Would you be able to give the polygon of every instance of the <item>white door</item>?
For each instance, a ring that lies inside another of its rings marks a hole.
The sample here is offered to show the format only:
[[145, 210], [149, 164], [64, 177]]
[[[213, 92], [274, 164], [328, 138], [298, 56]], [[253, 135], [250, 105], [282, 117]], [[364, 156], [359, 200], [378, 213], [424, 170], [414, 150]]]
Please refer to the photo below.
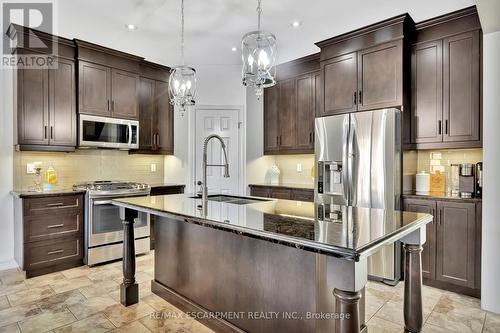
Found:
[[[235, 195], [239, 194], [239, 172], [240, 168], [239, 161], [239, 129], [238, 127], [239, 109], [205, 109], [201, 108], [196, 110], [195, 115], [195, 131], [196, 135], [195, 146], [195, 171], [196, 181], [202, 181], [203, 149], [203, 145], [206, 137], [212, 134], [216, 134], [222, 137], [226, 145], [229, 165], [230, 178], [224, 178], [224, 169], [221, 167], [207, 167], [207, 182], [209, 194], [214, 193], [232, 194]], [[220, 142], [218, 139], [212, 139], [208, 145], [208, 164], [224, 164], [224, 157]]]

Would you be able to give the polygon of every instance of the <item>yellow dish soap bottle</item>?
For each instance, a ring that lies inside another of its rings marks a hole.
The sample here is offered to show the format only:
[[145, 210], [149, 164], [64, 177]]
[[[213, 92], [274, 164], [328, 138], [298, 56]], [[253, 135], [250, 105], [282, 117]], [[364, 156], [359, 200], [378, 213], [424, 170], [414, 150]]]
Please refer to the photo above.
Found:
[[57, 175], [55, 170], [53, 166], [51, 165], [50, 165], [45, 172], [44, 191], [51, 190], [55, 189], [53, 188], [58, 185]]

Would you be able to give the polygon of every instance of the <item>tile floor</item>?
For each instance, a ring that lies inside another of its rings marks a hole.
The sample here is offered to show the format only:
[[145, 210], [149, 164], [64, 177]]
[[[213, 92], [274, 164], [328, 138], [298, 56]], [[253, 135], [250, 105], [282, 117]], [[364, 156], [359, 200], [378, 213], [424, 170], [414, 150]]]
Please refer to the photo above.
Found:
[[[0, 332], [20, 332], [24, 333], [47, 332], [61, 333], [66, 332], [131, 332], [135, 333], [152, 332], [206, 333], [212, 331], [196, 321], [182, 316], [182, 312], [159, 297], [151, 293], [150, 284], [153, 274], [153, 252], [137, 258], [137, 272], [136, 277], [140, 286], [140, 303], [129, 307], [123, 307], [119, 302], [119, 284], [121, 280], [121, 261], [92, 268], [83, 266], [26, 280], [22, 272], [16, 269], [0, 271]], [[424, 310], [425, 322], [424, 333], [500, 333], [500, 316], [491, 314], [481, 310], [478, 304], [480, 300], [428, 287], [424, 287]], [[366, 318], [370, 333], [403, 333], [403, 284], [393, 287], [370, 282], [366, 289]], [[172, 318], [155, 318], [151, 313], [162, 313], [181, 314]]]

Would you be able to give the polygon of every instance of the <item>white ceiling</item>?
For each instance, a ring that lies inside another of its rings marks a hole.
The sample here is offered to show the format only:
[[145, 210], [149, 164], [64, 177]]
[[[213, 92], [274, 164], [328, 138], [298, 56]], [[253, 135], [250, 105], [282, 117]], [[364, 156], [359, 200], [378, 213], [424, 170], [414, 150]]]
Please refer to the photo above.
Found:
[[[180, 0], [58, 0], [58, 34], [70, 38], [79, 38], [127, 52], [143, 56], [149, 60], [175, 66], [180, 60], [179, 44], [180, 40]], [[278, 46], [278, 63], [320, 51], [313, 43], [403, 13], [408, 12], [416, 22], [475, 4], [474, 0], [312, 0], [263, 0], [263, 29], [273, 32], [277, 36]], [[256, 29], [256, 0], [185, 0], [186, 62], [191, 65], [240, 64], [239, 46], [242, 34]], [[123, 26], [128, 23], [135, 24], [140, 28], [135, 31], [129, 31]], [[289, 25], [294, 20], [303, 21], [301, 28], [295, 29]], [[230, 51], [233, 46], [238, 47], [238, 52]]]

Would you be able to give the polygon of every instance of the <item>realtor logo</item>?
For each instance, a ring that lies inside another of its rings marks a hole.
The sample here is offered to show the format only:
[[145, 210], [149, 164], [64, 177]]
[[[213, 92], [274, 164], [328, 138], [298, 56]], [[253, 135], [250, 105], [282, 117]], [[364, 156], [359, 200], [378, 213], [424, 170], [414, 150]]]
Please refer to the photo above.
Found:
[[54, 57], [57, 53], [57, 42], [56, 37], [52, 37], [54, 32], [54, 4], [52, 1], [46, 2], [1, 1], [2, 5], [2, 44], [2, 59], [1, 64], [2, 68], [32, 68], [36, 69], [45, 68], [53, 68], [56, 63]]

